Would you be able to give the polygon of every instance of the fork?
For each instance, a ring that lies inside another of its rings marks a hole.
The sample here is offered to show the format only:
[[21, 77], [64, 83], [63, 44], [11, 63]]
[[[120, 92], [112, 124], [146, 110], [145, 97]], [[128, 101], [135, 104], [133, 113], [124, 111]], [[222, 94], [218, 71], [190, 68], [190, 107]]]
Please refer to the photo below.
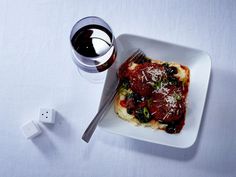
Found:
[[115, 88], [103, 103], [95, 116], [85, 131], [82, 137], [83, 140], [88, 143], [96, 128], [99, 122], [103, 117], [106, 111], [107, 111], [111, 104], [121, 84], [121, 82], [119, 76], [119, 72], [122, 72], [122, 67], [123, 69], [125, 65], [132, 62], [139, 63], [143, 60], [145, 56], [144, 52], [139, 49], [137, 51], [132, 54], [129, 58], [125, 60], [125, 62], [120, 65], [122, 66], [120, 66], [117, 74], [118, 76], [117, 82], [115, 84]]

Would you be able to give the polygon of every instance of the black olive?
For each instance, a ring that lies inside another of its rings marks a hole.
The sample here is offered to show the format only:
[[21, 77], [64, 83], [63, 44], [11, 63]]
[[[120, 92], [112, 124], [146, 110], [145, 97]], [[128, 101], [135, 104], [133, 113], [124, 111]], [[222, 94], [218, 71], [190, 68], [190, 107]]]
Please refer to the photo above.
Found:
[[127, 112], [128, 114], [132, 114], [133, 112], [133, 110], [128, 108], [127, 107]]
[[179, 82], [177, 78], [175, 77], [168, 77], [168, 80], [171, 85], [176, 85], [177, 86]]
[[142, 96], [141, 96], [137, 93], [131, 92], [133, 93], [131, 93], [127, 95], [127, 99], [133, 99], [135, 103], [139, 103], [142, 102]]
[[178, 72], [176, 67], [172, 66], [171, 68], [170, 66], [170, 73], [173, 74], [177, 74]]
[[139, 94], [135, 94], [134, 97], [135, 102], [139, 103], [142, 102], [142, 98]]
[[171, 76], [178, 73], [177, 68], [173, 66], [169, 67], [165, 67], [165, 68], [167, 75]]
[[121, 82], [122, 82], [122, 87], [126, 89], [128, 89], [130, 85], [129, 79], [127, 78], [123, 78]]
[[140, 122], [145, 123], [149, 122], [151, 119], [151, 118], [150, 114], [146, 114], [144, 110], [146, 108], [138, 108], [135, 112], [135, 116]]
[[176, 122], [170, 122], [166, 128], [165, 132], [166, 130], [166, 132], [171, 134], [176, 133]]
[[175, 127], [171, 127], [167, 126], [165, 131], [170, 134], [172, 134], [176, 133], [176, 131]]

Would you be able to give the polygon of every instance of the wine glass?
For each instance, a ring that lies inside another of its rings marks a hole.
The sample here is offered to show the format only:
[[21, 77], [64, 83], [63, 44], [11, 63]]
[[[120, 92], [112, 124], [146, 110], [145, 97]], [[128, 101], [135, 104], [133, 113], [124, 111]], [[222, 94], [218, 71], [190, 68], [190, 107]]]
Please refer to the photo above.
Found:
[[96, 83], [102, 82], [105, 77], [105, 71], [113, 64], [116, 58], [116, 52], [117, 54], [116, 47], [115, 38], [109, 25], [102, 19], [98, 17], [94, 16], [90, 16], [82, 19], [77, 22], [73, 27], [71, 31], [70, 38], [71, 45], [72, 51], [72, 57], [74, 62], [78, 68], [80, 74], [85, 78], [91, 82]]

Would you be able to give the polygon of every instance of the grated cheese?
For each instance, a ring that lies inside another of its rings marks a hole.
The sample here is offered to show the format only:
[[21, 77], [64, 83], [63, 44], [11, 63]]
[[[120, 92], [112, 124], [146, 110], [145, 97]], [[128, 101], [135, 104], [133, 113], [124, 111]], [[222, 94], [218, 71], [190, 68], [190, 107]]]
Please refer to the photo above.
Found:
[[143, 78], [147, 81], [148, 81], [147, 77], [144, 71], [142, 71], [142, 75], [141, 78], [143, 83]]
[[170, 115], [170, 111], [163, 117], [163, 121], [164, 120]]
[[146, 68], [146, 73], [150, 74], [151, 76], [152, 81], [157, 82], [160, 78], [162, 76], [166, 75], [166, 73], [158, 68], [153, 68], [153, 66], [149, 67]]
[[165, 96], [168, 95], [169, 89], [166, 87], [165, 86], [169, 85], [166, 83], [161, 83], [161, 87], [160, 88], [153, 91], [153, 93], [159, 93], [165, 95]]
[[173, 95], [169, 96], [168, 95], [165, 99], [167, 104], [165, 105], [171, 110], [168, 112], [174, 112], [176, 107], [177, 107], [177, 101]]
[[158, 111], [154, 111], [156, 112], [151, 113], [151, 115], [153, 115]]

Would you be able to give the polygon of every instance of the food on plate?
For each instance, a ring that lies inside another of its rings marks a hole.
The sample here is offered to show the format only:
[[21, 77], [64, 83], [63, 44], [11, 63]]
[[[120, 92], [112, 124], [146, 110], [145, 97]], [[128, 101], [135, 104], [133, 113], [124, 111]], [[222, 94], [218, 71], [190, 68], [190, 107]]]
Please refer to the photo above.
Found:
[[188, 67], [174, 62], [167, 62], [159, 60], [153, 60], [146, 57], [138, 63], [132, 62], [122, 64], [119, 70], [119, 77], [121, 81], [121, 85], [115, 98], [114, 103], [115, 111], [119, 117], [136, 125], [148, 126], [157, 129], [165, 130], [168, 133], [172, 134], [179, 133], [182, 129], [185, 123], [186, 107], [187, 98], [190, 80], [190, 71]]

